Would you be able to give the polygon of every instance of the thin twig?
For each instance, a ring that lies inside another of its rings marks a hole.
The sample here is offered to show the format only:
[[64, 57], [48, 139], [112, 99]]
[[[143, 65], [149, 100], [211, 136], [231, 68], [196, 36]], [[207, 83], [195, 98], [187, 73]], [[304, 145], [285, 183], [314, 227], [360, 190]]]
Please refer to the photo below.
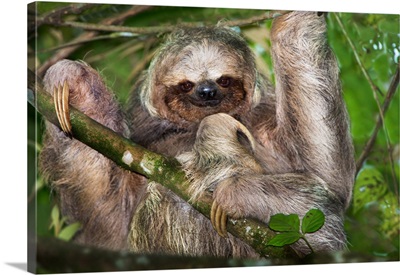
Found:
[[124, 58], [122, 55], [123, 52], [128, 49], [139, 49], [143, 47], [143, 42], [138, 42], [134, 40], [128, 40], [104, 52], [96, 54], [93, 56], [88, 56], [84, 58], [85, 62], [89, 63], [87, 64], [92, 64], [100, 60], [104, 60], [104, 59], [107, 55], [118, 54], [122, 60]]
[[[127, 26], [109, 25], [101, 24], [89, 23], [70, 21], [66, 21], [58, 24], [60, 26], [72, 27], [76, 28], [80, 28], [85, 30], [94, 31], [117, 32], [130, 33], [134, 35], [143, 34], [152, 34], [169, 32], [175, 29], [177, 27], [173, 25], [152, 26], [148, 27], [131, 27]], [[187, 26], [193, 26], [197, 23], [187, 23], [183, 26], [189, 25]]]
[[126, 20], [128, 18], [133, 17], [139, 14], [149, 10], [153, 8], [153, 6], [147, 6], [141, 5], [143, 6], [135, 6], [122, 13], [111, 18], [105, 20], [104, 23], [105, 24], [112, 24], [117, 25], [115, 24], [120, 24]]
[[[399, 84], [399, 66], [398, 66], [395, 74], [390, 85], [388, 90], [386, 94], [385, 100], [380, 108], [382, 111], [382, 116], [379, 116], [379, 117], [372, 134], [370, 138], [366, 144], [362, 152], [357, 161], [356, 165], [357, 169], [357, 173], [359, 172], [364, 162], [368, 156], [375, 142], [378, 133], [383, 124], [383, 117], [386, 112], [395, 93]], [[393, 166], [392, 154], [389, 152], [390, 157], [392, 166]]]
[[337, 13], [333, 13], [342, 31], [352, 50], [356, 60], [364, 75], [372, 89], [374, 93], [374, 95], [377, 99], [377, 94], [378, 92], [380, 95], [384, 95], [383, 94], [379, 89], [373, 82], [365, 68], [362, 63], [355, 46], [351, 39], [350, 38], [345, 28], [343, 23]]
[[132, 81], [134, 79], [139, 75], [140, 75], [142, 71], [146, 68], [147, 64], [150, 62], [154, 55], [154, 51], [151, 52], [146, 54], [145, 54], [143, 58], [138, 62], [135, 65], [135, 69], [134, 67], [128, 77], [128, 81]]
[[277, 11], [267, 11], [260, 15], [254, 16], [250, 18], [244, 19], [231, 20], [223, 21], [219, 25], [231, 27], [236, 26], [245, 26], [254, 24], [273, 19], [277, 17], [288, 13], [292, 11], [287, 11], [279, 10]]
[[134, 37], [134, 35], [130, 33], [122, 32], [114, 32], [116, 33], [111, 33], [109, 34], [96, 36], [88, 39], [83, 39], [78, 41], [74, 41], [57, 46], [52, 48], [37, 51], [40, 53], [43, 53], [50, 52], [74, 46], [78, 46], [82, 44], [91, 42], [101, 40], [111, 39], [120, 37], [121, 38], [130, 38]]

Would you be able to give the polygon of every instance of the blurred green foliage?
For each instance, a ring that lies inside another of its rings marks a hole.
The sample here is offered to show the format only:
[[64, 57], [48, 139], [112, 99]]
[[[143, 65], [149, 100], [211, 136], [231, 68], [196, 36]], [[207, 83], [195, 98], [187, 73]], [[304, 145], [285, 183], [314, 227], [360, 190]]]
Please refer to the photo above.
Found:
[[[333, 13], [327, 15], [328, 31], [328, 40], [336, 55], [340, 66], [344, 97], [347, 104], [351, 122], [351, 130], [356, 151], [356, 158], [361, 154], [375, 126], [379, 114], [377, 105], [383, 102], [391, 81], [399, 65], [400, 46], [399, 15], [359, 14], [338, 14], [355, 47], [364, 68], [381, 92], [376, 101], [371, 88], [363, 73]], [[399, 95], [397, 91], [384, 118], [384, 128], [379, 131], [376, 141], [356, 180], [353, 203], [347, 213], [346, 228], [348, 235], [350, 250], [380, 256], [384, 259], [399, 258], [399, 218], [400, 214], [398, 193], [399, 187], [400, 144], [399, 139]], [[83, 44], [67, 58], [84, 60], [100, 71], [110, 88], [116, 92], [118, 100], [124, 105], [130, 90], [142, 70], [146, 68], [154, 50], [162, 39], [158, 34], [141, 35], [133, 38], [117, 36], [112, 37], [100, 31], [97, 35], [106, 35], [102, 39], [90, 41]], [[29, 215], [37, 214], [37, 233], [42, 236], [59, 234], [64, 223], [63, 218], [55, 217], [51, 192], [45, 184], [34, 185], [43, 182], [37, 175], [36, 153], [40, 150], [42, 127], [41, 118], [28, 103], [28, 149]], [[222, 20], [232, 20], [245, 19], [263, 13], [259, 10], [246, 10], [172, 7], [154, 7], [124, 21], [124, 25], [140, 27], [173, 25], [186, 22], [214, 24]], [[53, 24], [41, 24], [37, 30], [36, 36], [28, 36], [28, 66], [33, 70], [39, 68], [59, 50], [48, 50], [69, 42], [88, 31], [78, 28], [57, 26]], [[270, 44], [268, 39], [271, 20], [239, 28], [255, 52], [260, 69], [273, 80], [272, 62], [269, 54]], [[97, 23], [105, 18], [115, 16], [127, 10], [131, 6], [117, 5], [97, 5], [78, 14], [65, 15], [64, 20], [92, 23]], [[66, 3], [38, 2], [36, 11], [38, 18], [53, 10], [70, 4]], [[53, 230], [48, 230], [51, 223]]]

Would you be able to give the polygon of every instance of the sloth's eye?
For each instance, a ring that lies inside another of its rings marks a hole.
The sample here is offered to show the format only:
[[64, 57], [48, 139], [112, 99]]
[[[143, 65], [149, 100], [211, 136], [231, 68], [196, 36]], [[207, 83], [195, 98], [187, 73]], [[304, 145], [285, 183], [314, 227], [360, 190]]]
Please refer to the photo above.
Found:
[[220, 77], [217, 81], [217, 82], [220, 86], [225, 88], [229, 87], [231, 83], [231, 78], [229, 77], [224, 76]]
[[192, 82], [188, 81], [184, 82], [183, 82], [179, 84], [180, 88], [183, 92], [188, 92], [193, 88], [194, 84]]

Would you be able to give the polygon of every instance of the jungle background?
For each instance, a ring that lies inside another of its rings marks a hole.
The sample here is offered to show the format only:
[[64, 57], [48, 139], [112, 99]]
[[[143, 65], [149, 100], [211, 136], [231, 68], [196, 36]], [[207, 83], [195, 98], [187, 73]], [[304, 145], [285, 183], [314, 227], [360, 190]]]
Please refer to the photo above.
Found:
[[[351, 131], [355, 148], [358, 170], [351, 207], [347, 210], [345, 227], [348, 235], [349, 250], [375, 261], [399, 261], [399, 237], [400, 223], [399, 190], [400, 145], [399, 136], [399, 103], [398, 82], [400, 47], [399, 15], [327, 13], [328, 40], [336, 55], [340, 66], [343, 93], [351, 120]], [[121, 105], [125, 104], [131, 88], [142, 70], [146, 69], [154, 51], [162, 40], [163, 35], [169, 32], [172, 26], [179, 24], [215, 24], [221, 20], [230, 21], [244, 36], [255, 53], [259, 67], [273, 82], [274, 76], [270, 54], [269, 30], [272, 19], [262, 19], [266, 11], [256, 10], [172, 7], [146, 7], [119, 5], [103, 5], [38, 2], [28, 8], [28, 67], [42, 77], [48, 66], [62, 58], [83, 60], [101, 72], [107, 84], [116, 94]], [[28, 103], [28, 215], [36, 219], [33, 224], [31, 217], [29, 226], [34, 226], [39, 236], [69, 240], [80, 225], [67, 225], [52, 200], [53, 194], [36, 170], [36, 158], [41, 149], [43, 118]], [[117, 27], [105, 29], [104, 25], [112, 25]]]

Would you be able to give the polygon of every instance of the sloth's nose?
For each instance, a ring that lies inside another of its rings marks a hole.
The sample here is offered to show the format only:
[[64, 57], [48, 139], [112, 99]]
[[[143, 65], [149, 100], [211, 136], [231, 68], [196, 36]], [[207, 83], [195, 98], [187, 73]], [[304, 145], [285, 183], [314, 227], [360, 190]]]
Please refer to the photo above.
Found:
[[200, 85], [197, 89], [197, 91], [196, 91], [199, 98], [203, 100], [211, 100], [215, 99], [216, 96], [218, 91], [216, 86], [210, 83], [208, 83], [206, 84]]

